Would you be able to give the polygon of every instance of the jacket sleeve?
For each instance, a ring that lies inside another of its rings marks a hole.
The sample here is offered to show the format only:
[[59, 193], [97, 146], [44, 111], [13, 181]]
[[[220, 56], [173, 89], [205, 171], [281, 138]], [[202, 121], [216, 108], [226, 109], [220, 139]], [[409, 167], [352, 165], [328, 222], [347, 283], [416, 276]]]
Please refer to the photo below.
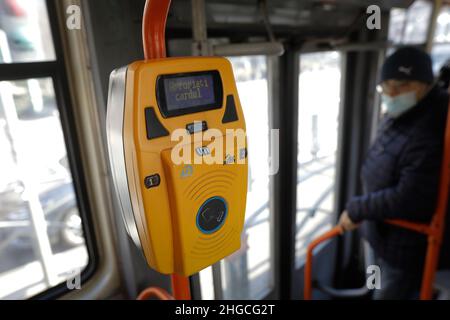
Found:
[[356, 223], [366, 219], [371, 220], [400, 219], [425, 222], [430, 220], [433, 214], [436, 204], [442, 158], [442, 141], [434, 137], [429, 136], [419, 138], [411, 137], [411, 143], [405, 149], [399, 160], [400, 172], [400, 176], [396, 185], [360, 196], [353, 197], [347, 204], [346, 209], [352, 221]]

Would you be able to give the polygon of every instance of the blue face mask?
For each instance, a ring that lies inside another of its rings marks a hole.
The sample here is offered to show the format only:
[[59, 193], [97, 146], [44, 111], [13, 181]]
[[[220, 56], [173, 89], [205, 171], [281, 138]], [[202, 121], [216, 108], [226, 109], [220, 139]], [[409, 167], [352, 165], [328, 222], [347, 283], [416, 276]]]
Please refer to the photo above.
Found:
[[416, 94], [413, 90], [409, 92], [392, 97], [384, 94], [382, 96], [382, 101], [385, 107], [387, 114], [394, 118], [400, 117], [399, 116], [410, 109], [417, 104]]

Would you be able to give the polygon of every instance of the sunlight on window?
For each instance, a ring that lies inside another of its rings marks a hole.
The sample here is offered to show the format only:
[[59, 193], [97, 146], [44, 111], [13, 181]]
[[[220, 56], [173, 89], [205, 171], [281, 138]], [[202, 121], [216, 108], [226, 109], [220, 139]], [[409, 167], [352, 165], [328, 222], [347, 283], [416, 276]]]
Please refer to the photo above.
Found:
[[31, 62], [55, 60], [55, 55], [46, 7], [45, 0], [0, 0], [0, 63]]
[[296, 268], [300, 267], [303, 263], [307, 245], [317, 236], [330, 228], [334, 220], [334, 187], [338, 130], [338, 125], [340, 98], [340, 80], [341, 76], [340, 61], [340, 56], [338, 52], [324, 52], [320, 53], [303, 54], [300, 56], [298, 138], [298, 169], [297, 202], [296, 237]]
[[[261, 299], [273, 289], [273, 270], [270, 247], [271, 237], [269, 217], [270, 213], [269, 206], [269, 166], [268, 162], [269, 148], [268, 94], [267, 71], [267, 62], [264, 56], [252, 56], [250, 57], [234, 57], [229, 59], [232, 64], [240, 100], [246, 120], [249, 160], [249, 173], [245, 223], [241, 241], [241, 249], [225, 259], [221, 263], [221, 267], [223, 298], [228, 299]], [[203, 298], [211, 297], [212, 287], [212, 282], [202, 279], [208, 279], [210, 272], [209, 269], [201, 273], [202, 292], [206, 292]]]
[[65, 281], [76, 270], [80, 273], [88, 262], [88, 254], [84, 241], [83, 232], [67, 157], [65, 143], [51, 78], [5, 81], [0, 82], [0, 162], [0, 299], [24, 299]]
[[388, 35], [389, 40], [396, 44], [420, 44], [426, 42], [427, 33], [432, 10], [432, 3], [429, 1], [421, 0], [417, 0], [407, 9], [392, 9], [390, 13], [390, 19]]

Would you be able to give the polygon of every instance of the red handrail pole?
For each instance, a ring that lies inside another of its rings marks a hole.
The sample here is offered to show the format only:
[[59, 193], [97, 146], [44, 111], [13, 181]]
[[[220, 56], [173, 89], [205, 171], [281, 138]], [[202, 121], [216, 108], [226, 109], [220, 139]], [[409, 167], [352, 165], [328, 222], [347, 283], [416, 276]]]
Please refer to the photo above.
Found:
[[394, 219], [388, 219], [383, 222], [393, 225], [406, 229], [410, 230], [427, 235], [429, 235], [433, 232], [432, 229], [429, 224], [411, 222], [411, 221], [402, 220]]
[[142, 33], [144, 56], [146, 60], [163, 58], [166, 57], [165, 34], [166, 21], [170, 6], [171, 0], [146, 0], [143, 17], [142, 29]]
[[[143, 16], [142, 29], [142, 33], [144, 56], [146, 60], [158, 59], [166, 57], [165, 34], [166, 23], [171, 1], [172, 0], [146, 0]], [[175, 299], [187, 300], [191, 299], [189, 278], [173, 274], [171, 277], [173, 295]]]
[[137, 300], [146, 300], [151, 297], [155, 297], [161, 300], [191, 300], [190, 289], [190, 282], [188, 277], [180, 276], [176, 274], [172, 274], [171, 277], [173, 295], [171, 295], [165, 290], [161, 288], [155, 287], [151, 287], [146, 289], [141, 292], [137, 298]]
[[425, 264], [422, 279], [421, 289], [420, 296], [420, 300], [431, 300], [433, 292], [433, 286], [439, 255], [440, 249], [440, 245], [436, 242], [434, 237], [430, 236], [428, 242]]
[[339, 226], [336, 226], [321, 236], [314, 240], [308, 245], [304, 273], [304, 300], [312, 300], [312, 269], [313, 251], [316, 246], [325, 241], [330, 239], [343, 233], [343, 229]]
[[[445, 137], [444, 144], [444, 153], [441, 171], [441, 177], [439, 190], [437, 207], [430, 226], [431, 231], [428, 237], [428, 246], [422, 282], [420, 300], [427, 300], [432, 299], [433, 285], [438, 264], [441, 243], [443, 236], [446, 218], [448, 202], [448, 197], [450, 185], [450, 98], [449, 100]], [[450, 86], [448, 91], [450, 95]]]
[[171, 277], [173, 295], [176, 300], [191, 300], [190, 283], [190, 281], [188, 277], [184, 277], [176, 274], [172, 274]]
[[174, 298], [165, 290], [161, 288], [154, 287], [150, 287], [142, 291], [137, 298], [137, 300], [146, 300], [150, 298], [151, 297], [155, 297], [159, 299], [160, 300], [174, 300]]

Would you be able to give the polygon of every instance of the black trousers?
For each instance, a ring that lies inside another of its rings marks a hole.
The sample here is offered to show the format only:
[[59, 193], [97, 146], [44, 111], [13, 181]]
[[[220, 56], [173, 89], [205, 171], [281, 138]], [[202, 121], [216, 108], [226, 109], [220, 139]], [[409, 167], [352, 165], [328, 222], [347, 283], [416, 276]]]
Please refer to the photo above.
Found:
[[377, 256], [376, 260], [381, 272], [380, 289], [374, 289], [372, 299], [375, 300], [414, 300], [419, 298], [422, 277], [422, 273], [396, 268], [392, 266], [384, 260], [378, 257]]

